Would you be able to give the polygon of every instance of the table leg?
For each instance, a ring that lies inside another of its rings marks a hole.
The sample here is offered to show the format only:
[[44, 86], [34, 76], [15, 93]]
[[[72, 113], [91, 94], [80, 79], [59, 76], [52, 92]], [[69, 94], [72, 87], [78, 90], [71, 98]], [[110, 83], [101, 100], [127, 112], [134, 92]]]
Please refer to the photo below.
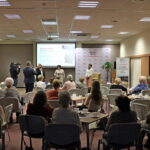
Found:
[[87, 144], [87, 150], [91, 150], [90, 149], [89, 136], [89, 124], [86, 124], [86, 132]]

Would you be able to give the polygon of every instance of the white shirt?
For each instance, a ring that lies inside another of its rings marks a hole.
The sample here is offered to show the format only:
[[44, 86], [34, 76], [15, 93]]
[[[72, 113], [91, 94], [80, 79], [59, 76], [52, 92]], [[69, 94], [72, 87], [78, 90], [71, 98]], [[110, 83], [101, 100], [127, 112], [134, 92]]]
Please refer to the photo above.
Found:
[[91, 69], [87, 69], [86, 72], [85, 77], [89, 77], [92, 76], [93, 72], [94, 72], [93, 68], [89, 68]]
[[43, 90], [47, 87], [46, 86], [45, 82], [41, 81], [38, 81], [35, 86], [35, 87], [42, 88]]

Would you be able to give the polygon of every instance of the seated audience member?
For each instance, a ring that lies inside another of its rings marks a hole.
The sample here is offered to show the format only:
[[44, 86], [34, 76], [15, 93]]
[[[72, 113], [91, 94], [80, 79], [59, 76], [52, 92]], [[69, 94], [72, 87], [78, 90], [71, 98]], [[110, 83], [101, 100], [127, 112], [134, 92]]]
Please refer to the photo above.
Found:
[[3, 96], [1, 97], [14, 97], [18, 99], [20, 103], [21, 99], [21, 98], [18, 91], [17, 90], [13, 85], [14, 83], [13, 79], [11, 77], [7, 77], [5, 80], [5, 85], [6, 87], [3, 91]]
[[69, 109], [69, 105], [71, 102], [71, 98], [68, 91], [61, 91], [59, 94], [60, 107], [55, 109], [54, 109], [52, 117], [52, 122], [55, 124], [74, 124], [79, 126], [81, 130], [81, 125], [79, 117], [77, 113], [70, 108]]
[[53, 111], [51, 107], [49, 106], [47, 102], [47, 98], [45, 92], [43, 91], [38, 91], [35, 96], [33, 100], [33, 104], [31, 103], [28, 104], [27, 109], [27, 114], [32, 115], [37, 115], [45, 117], [46, 120], [50, 120], [49, 119], [52, 115], [52, 111]]
[[125, 86], [120, 85], [121, 83], [121, 79], [120, 78], [116, 78], [115, 80], [115, 84], [111, 85], [110, 89], [121, 89], [123, 91], [127, 92], [127, 88], [123, 87]]
[[60, 88], [60, 84], [58, 80], [54, 80], [53, 83], [53, 85], [54, 89], [51, 89], [46, 91], [47, 99], [49, 100], [54, 99], [58, 99], [58, 93], [62, 90]]
[[147, 82], [149, 89], [150, 87], [150, 76], [148, 76], [147, 78]]
[[137, 116], [135, 111], [130, 110], [130, 99], [126, 96], [118, 96], [116, 99], [116, 104], [119, 109], [119, 110], [116, 111], [111, 114], [110, 118], [109, 118], [106, 126], [106, 130], [108, 130], [110, 126], [111, 125], [115, 123], [128, 123], [137, 122]]
[[92, 83], [92, 87], [91, 92], [88, 96], [85, 102], [85, 104], [88, 108], [88, 110], [94, 112], [99, 111], [97, 110], [101, 108], [102, 110], [103, 103], [102, 94], [100, 89], [100, 85], [99, 81], [95, 81]]
[[84, 78], [80, 77], [82, 78], [79, 78], [79, 82], [76, 83], [76, 87], [80, 89], [87, 87], [86, 86], [86, 84], [84, 82]]
[[36, 82], [35, 86], [36, 88], [40, 88], [44, 90], [46, 87], [46, 85], [44, 81], [43, 83], [44, 77], [43, 75], [38, 75], [38, 82]]
[[53, 84], [54, 78], [50, 78], [48, 83], [46, 85], [46, 89], [53, 89]]
[[147, 90], [148, 88], [148, 86], [146, 81], [146, 77], [144, 76], [140, 76], [139, 80], [139, 84], [137, 86], [130, 90], [131, 94], [138, 94], [143, 90]]
[[74, 81], [73, 82], [73, 77], [70, 73], [67, 77], [68, 81], [65, 82], [62, 88], [62, 90], [67, 90], [68, 91], [72, 89], [76, 89], [76, 85]]

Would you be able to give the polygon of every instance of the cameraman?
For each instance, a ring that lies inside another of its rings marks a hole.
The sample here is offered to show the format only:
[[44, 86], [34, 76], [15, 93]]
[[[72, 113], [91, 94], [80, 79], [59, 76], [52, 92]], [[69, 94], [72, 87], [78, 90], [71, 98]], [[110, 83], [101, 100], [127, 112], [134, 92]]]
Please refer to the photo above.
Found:
[[18, 79], [18, 75], [20, 72], [20, 64], [18, 63], [13, 63], [13, 61], [10, 65], [10, 71], [9, 69], [10, 73], [10, 74], [14, 81], [14, 86], [17, 87]]

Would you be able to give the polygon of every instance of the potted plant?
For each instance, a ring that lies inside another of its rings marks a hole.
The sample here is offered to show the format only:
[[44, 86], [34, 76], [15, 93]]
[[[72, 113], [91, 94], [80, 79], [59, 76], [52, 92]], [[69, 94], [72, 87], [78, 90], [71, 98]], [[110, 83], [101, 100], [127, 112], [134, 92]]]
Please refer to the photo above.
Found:
[[102, 66], [102, 67], [106, 72], [107, 73], [106, 77], [107, 83], [108, 81], [108, 75], [110, 70], [112, 69], [113, 65], [111, 62], [105, 62]]

